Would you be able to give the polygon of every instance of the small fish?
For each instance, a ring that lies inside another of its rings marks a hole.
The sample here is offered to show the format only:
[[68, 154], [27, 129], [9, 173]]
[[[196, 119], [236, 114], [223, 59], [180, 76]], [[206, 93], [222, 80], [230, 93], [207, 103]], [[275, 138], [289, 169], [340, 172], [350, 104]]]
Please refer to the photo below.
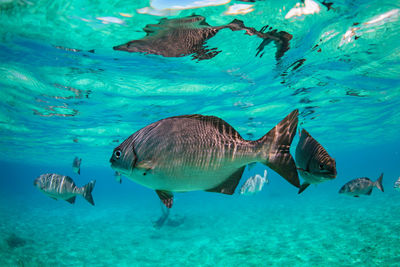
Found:
[[114, 176], [115, 174], [115, 180], [121, 184], [122, 182], [122, 176], [120, 172], [116, 171], [115, 172]]
[[394, 188], [399, 191], [400, 191], [400, 176], [396, 182], [395, 181]]
[[80, 175], [80, 167], [82, 160], [82, 159], [77, 158], [79, 157], [75, 157], [73, 161], [72, 168], [73, 166], [73, 171], [78, 174]]
[[267, 178], [267, 170], [264, 170], [264, 176], [262, 177], [258, 174], [249, 178], [242, 186], [240, 190], [240, 194], [243, 195], [252, 195], [257, 193], [261, 191], [264, 185], [269, 182]]
[[384, 193], [384, 189], [382, 185], [383, 173], [382, 173], [378, 179], [374, 182], [372, 182], [369, 178], [365, 177], [359, 178], [352, 180], [347, 183], [341, 188], [339, 192], [340, 194], [344, 194], [356, 197], [359, 197], [359, 195], [370, 195], [374, 186], [376, 187]]
[[38, 188], [42, 192], [46, 195], [54, 199], [62, 199], [67, 201], [72, 204], [75, 203], [76, 195], [82, 195], [90, 204], [95, 205], [92, 197], [92, 191], [95, 185], [95, 180], [90, 182], [86, 185], [82, 187], [77, 187], [73, 180], [69, 176], [65, 176], [57, 174], [43, 174], [34, 180], [34, 186]]
[[260, 162], [267, 165], [296, 187], [300, 187], [296, 166], [290, 152], [290, 146], [295, 135], [298, 122], [298, 110], [294, 110], [270, 131], [258, 140], [252, 141], [243, 139], [233, 127], [218, 117], [198, 115], [186, 115], [167, 118], [151, 124], [136, 132], [115, 148], [110, 159], [111, 167], [139, 184], [155, 190], [161, 200], [169, 209], [173, 206], [173, 192], [183, 192], [199, 190], [228, 194], [233, 194], [240, 180], [245, 167], [252, 162]]
[[300, 134], [300, 139], [297, 145], [295, 154], [296, 156], [296, 162], [298, 170], [301, 176], [305, 181], [301, 186], [298, 193], [300, 194], [302, 192], [311, 184], [316, 184], [321, 183], [325, 181], [331, 180], [335, 178], [337, 174], [336, 167], [336, 162], [318, 142], [303, 128]]

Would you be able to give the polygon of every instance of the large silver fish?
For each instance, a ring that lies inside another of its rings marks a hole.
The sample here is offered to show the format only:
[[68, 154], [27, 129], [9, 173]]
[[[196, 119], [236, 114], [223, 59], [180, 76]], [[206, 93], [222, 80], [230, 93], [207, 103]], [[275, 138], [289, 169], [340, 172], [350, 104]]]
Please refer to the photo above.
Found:
[[370, 195], [372, 192], [373, 187], [376, 187], [383, 192], [384, 192], [383, 185], [382, 186], [383, 172], [378, 179], [374, 182], [369, 179], [369, 178], [365, 177], [359, 178], [352, 180], [347, 183], [341, 188], [339, 192], [340, 194], [344, 194], [356, 197], [359, 197], [359, 195]]
[[294, 110], [268, 133], [258, 140], [254, 141], [244, 140], [234, 128], [220, 118], [214, 116], [188, 115], [167, 118], [151, 124], [134, 133], [117, 147], [114, 150], [110, 160], [112, 168], [140, 184], [156, 190], [156, 192], [165, 205], [170, 208], [173, 202], [173, 192], [184, 192], [198, 190], [228, 194], [233, 194], [235, 189], [238, 184], [246, 165], [253, 162], [262, 162], [274, 170], [293, 185], [299, 188], [299, 181], [296, 167], [289, 150], [298, 125], [298, 110]]
[[62, 199], [67, 201], [72, 204], [74, 203], [77, 195], [82, 195], [90, 204], [95, 205], [91, 194], [93, 189], [95, 185], [95, 181], [91, 181], [86, 185], [82, 187], [77, 187], [73, 180], [69, 176], [65, 176], [57, 174], [43, 174], [34, 180], [34, 186], [38, 188], [42, 192], [46, 195], [54, 199]]
[[303, 128], [300, 134], [300, 139], [296, 148], [296, 162], [299, 172], [301, 176], [305, 181], [301, 186], [298, 193], [300, 194], [302, 192], [311, 184], [316, 184], [321, 183], [325, 181], [331, 180], [335, 178], [337, 174], [336, 167], [336, 162], [318, 142]]
[[75, 157], [73, 161], [72, 168], [73, 166], [73, 171], [78, 174], [80, 175], [80, 166], [82, 161], [83, 160], [77, 157]]

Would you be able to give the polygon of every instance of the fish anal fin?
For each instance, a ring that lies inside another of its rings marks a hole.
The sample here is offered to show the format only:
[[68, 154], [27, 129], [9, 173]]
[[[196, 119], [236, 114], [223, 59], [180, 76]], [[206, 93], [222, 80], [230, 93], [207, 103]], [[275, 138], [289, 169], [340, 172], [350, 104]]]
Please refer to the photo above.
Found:
[[300, 187], [299, 192], [298, 190], [298, 194], [302, 193], [310, 184], [306, 182], [304, 182]]
[[68, 202], [72, 204], [74, 204], [76, 199], [76, 196], [72, 197], [66, 200]]
[[366, 195], [371, 195], [372, 191], [372, 187], [369, 192], [366, 193]]
[[232, 195], [234, 192], [242, 176], [245, 166], [243, 166], [233, 173], [229, 178], [219, 185], [213, 188], [205, 190], [205, 191], [209, 192], [213, 192], [227, 194]]
[[169, 191], [161, 190], [155, 190], [160, 199], [167, 208], [172, 208], [173, 202], [173, 193]]

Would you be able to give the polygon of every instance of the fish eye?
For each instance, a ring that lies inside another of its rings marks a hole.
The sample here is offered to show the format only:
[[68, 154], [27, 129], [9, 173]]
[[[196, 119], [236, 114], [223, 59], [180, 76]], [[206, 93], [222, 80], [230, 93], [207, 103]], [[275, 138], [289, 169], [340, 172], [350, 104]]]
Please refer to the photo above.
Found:
[[324, 165], [322, 164], [320, 164], [319, 167], [320, 170], [323, 170], [324, 169]]
[[121, 150], [116, 150], [114, 153], [115, 158], [118, 159], [121, 157]]

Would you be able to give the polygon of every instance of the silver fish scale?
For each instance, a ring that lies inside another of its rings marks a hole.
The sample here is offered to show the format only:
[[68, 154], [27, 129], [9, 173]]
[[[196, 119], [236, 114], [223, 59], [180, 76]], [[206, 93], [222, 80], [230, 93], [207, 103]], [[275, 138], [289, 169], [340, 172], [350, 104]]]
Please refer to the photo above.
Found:
[[63, 176], [56, 174], [44, 174], [40, 176], [41, 185], [42, 184], [44, 188], [43, 189], [48, 192], [56, 192], [60, 194], [71, 191], [72, 192], [79, 191], [79, 190], [72, 179], [71, 178], [67, 176]]
[[[156, 165], [163, 168], [172, 169], [176, 172], [176, 167], [189, 166], [203, 169], [204, 170], [215, 170], [227, 162], [236, 160], [239, 158], [254, 158], [254, 153], [256, 146], [256, 142], [244, 140], [230, 125], [218, 118], [211, 116], [192, 115], [186, 116], [168, 118], [150, 125], [140, 130], [129, 138], [122, 145], [132, 145], [138, 158], [138, 162], [145, 160], [150, 160]], [[174, 123], [170, 121], [179, 119], [179, 123]], [[201, 116], [204, 120], [198, 120]], [[131, 153], [128, 149], [126, 153]]]
[[357, 190], [366, 188], [371, 187], [372, 187], [374, 183], [368, 178], [367, 177], [363, 177], [354, 180], [350, 182], [349, 183], [349, 187], [353, 190]]

